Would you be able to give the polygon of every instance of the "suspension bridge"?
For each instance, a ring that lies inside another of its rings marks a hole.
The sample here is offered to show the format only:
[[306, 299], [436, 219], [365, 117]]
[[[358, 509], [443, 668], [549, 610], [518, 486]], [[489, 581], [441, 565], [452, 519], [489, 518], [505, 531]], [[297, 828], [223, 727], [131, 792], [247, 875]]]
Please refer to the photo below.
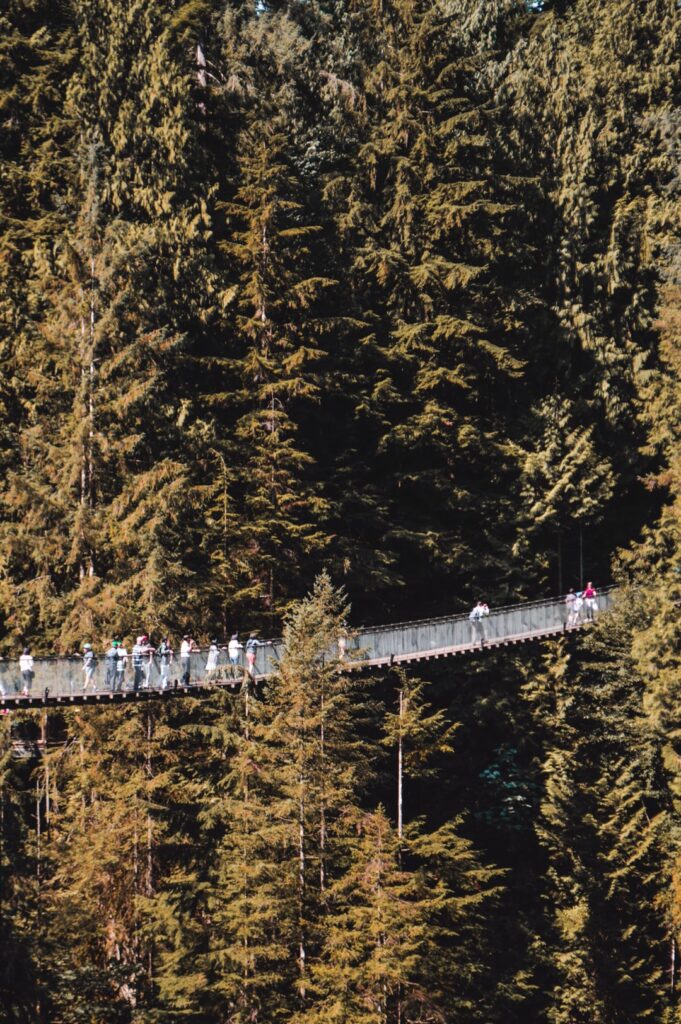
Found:
[[[480, 657], [491, 650], [555, 637], [590, 625], [613, 605], [617, 588], [613, 586], [600, 590], [591, 607], [583, 606], [577, 615], [571, 614], [564, 597], [530, 601], [494, 609], [485, 617], [471, 622], [468, 614], [451, 615], [358, 629], [339, 639], [338, 648], [329, 655], [338, 658], [347, 671], [359, 671], [465, 655]], [[221, 648], [217, 664], [207, 670], [207, 650], [191, 653], [188, 666], [175, 654], [164, 679], [158, 657], [148, 653], [135, 674], [132, 655], [128, 653], [123, 677], [115, 681], [107, 660], [100, 653], [93, 676], [85, 690], [83, 661], [80, 656], [35, 658], [29, 694], [23, 693], [27, 682], [17, 661], [0, 659], [0, 709], [26, 709], [48, 705], [95, 705], [169, 699], [205, 692], [216, 687], [235, 687], [242, 683], [249, 670], [242, 649], [236, 664], [232, 664], [225, 648]], [[283, 654], [282, 640], [272, 640], [259, 643], [251, 677], [256, 681], [266, 680], [275, 670]], [[188, 668], [190, 683], [182, 680]]]

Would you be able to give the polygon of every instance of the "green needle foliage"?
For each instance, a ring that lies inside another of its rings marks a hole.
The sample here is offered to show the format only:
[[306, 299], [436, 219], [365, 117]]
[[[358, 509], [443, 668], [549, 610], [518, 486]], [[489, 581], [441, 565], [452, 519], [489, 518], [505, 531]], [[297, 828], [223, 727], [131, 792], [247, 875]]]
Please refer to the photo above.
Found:
[[[128, 708], [15, 713], [0, 720], [0, 1024], [620, 1024], [679, 1021], [681, 948], [681, 664], [681, 356], [681, 16], [677, 0], [545, 0], [168, 0], [6, 0], [0, 15], [0, 673], [27, 643], [36, 655], [72, 651], [88, 640], [100, 655], [114, 635], [228, 637], [237, 630], [285, 636], [285, 656], [267, 683], [235, 678], [233, 691]], [[380, 677], [350, 673], [340, 645], [358, 623], [454, 613], [484, 597], [492, 606], [617, 578], [619, 604], [593, 628], [535, 652], [505, 650]]]

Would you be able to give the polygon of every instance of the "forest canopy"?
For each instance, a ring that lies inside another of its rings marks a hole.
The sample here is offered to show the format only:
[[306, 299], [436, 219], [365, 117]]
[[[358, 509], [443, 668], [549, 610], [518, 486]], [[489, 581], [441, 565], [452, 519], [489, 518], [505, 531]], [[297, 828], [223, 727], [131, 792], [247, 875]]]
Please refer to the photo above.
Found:
[[[287, 637], [287, 657], [268, 686], [165, 706], [4, 716], [0, 757], [0, 1020], [8, 1022], [254, 1024], [615, 1024], [678, 1021], [679, 836], [680, 370], [681, 15], [676, 0], [219, 0], [6, 0], [0, 18], [0, 640], [1, 655], [60, 653], [138, 633], [226, 637], [239, 627]], [[586, 636], [427, 673], [352, 679], [321, 656], [348, 621], [358, 624], [463, 611], [482, 596], [493, 605], [562, 592], [587, 581], [620, 583], [618, 608]], [[406, 796], [404, 826], [396, 818], [397, 753]]]

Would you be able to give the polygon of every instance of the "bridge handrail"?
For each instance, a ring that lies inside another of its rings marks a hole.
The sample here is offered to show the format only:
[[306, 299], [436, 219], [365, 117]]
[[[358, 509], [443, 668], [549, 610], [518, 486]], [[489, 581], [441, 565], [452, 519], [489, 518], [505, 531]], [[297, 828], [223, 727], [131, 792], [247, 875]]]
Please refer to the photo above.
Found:
[[[446, 623], [466, 622], [469, 618], [469, 612], [458, 613], [370, 626], [356, 627], [348, 630], [349, 634], [355, 637], [363, 637], [379, 633], [417, 627], [424, 627]], [[550, 605], [564, 604], [567, 594], [546, 598], [539, 598], [529, 601], [521, 601], [506, 605], [494, 606], [490, 609], [490, 618], [516, 610], [530, 611], [534, 608]], [[82, 655], [76, 651], [64, 654], [34, 655], [34, 663], [47, 663], [67, 660], [75, 663], [82, 662]], [[283, 642], [281, 638], [259, 639], [259, 647], [280, 648]], [[618, 588], [617, 583], [596, 589], [598, 596], [609, 594]], [[19, 661], [17, 657], [0, 657], [0, 665]], [[195, 648], [194, 653], [199, 654], [208, 653], [208, 646]], [[105, 651], [96, 651], [97, 661], [105, 659]], [[174, 650], [173, 655], [178, 661], [180, 656], [179, 650]], [[132, 648], [127, 653], [128, 661], [132, 660]], [[226, 643], [219, 643], [221, 651], [227, 647]]]
[[[353, 629], [352, 632], [361, 635], [391, 630], [451, 622], [468, 621], [470, 612], [459, 613], [384, 624]], [[538, 598], [531, 601], [519, 601], [512, 604], [490, 607], [490, 617], [499, 614], [504, 614], [510, 611], [519, 609], [528, 610], [537, 607], [565, 603], [567, 593], [547, 598]], [[618, 589], [618, 584], [610, 584], [604, 587], [597, 588], [597, 596], [609, 594]]]

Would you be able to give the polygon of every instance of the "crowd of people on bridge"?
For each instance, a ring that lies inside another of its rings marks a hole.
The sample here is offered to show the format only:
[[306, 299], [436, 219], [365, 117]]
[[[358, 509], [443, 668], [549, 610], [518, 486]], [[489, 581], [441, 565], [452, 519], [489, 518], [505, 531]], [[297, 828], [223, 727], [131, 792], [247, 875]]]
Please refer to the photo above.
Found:
[[[565, 624], [569, 627], [575, 627], [585, 622], [593, 622], [596, 618], [598, 609], [597, 602], [598, 593], [593, 584], [590, 580], [583, 590], [575, 591], [572, 587], [565, 598], [566, 615]], [[485, 626], [485, 621], [490, 615], [489, 605], [484, 600], [478, 600], [468, 616], [471, 626], [472, 643], [484, 645], [487, 638], [487, 632]]]
[[[184, 685], [190, 685], [192, 673], [192, 655], [201, 653], [201, 649], [190, 634], [184, 634], [177, 652], [166, 635], [154, 645], [147, 634], [137, 636], [129, 651], [124, 640], [114, 638], [103, 655], [105, 670], [104, 686], [114, 693], [129, 689], [133, 691], [150, 688], [155, 668], [158, 676], [153, 685], [163, 690], [167, 689], [173, 676]], [[202, 675], [204, 681], [213, 680], [224, 674], [225, 669], [237, 678], [243, 656], [245, 652], [245, 667], [252, 678], [256, 675], [257, 649], [265, 643], [252, 632], [243, 644], [235, 632], [226, 643], [212, 637], [206, 653], [206, 660]], [[99, 659], [91, 643], [85, 642], [77, 656], [82, 659], [83, 693], [96, 689], [96, 671]], [[30, 647], [25, 647], [19, 659], [19, 668], [21, 676], [21, 693], [25, 696], [31, 695], [35, 674], [35, 664]], [[5, 696], [5, 690], [0, 683], [0, 695]]]
[[[153, 682], [154, 688], [167, 689], [172, 676], [184, 686], [190, 685], [192, 673], [192, 655], [202, 652], [191, 634], [184, 634], [177, 652], [165, 635], [154, 645], [147, 634], [140, 634], [129, 650], [122, 639], [115, 638], [103, 655], [105, 667], [104, 686], [114, 694], [126, 690], [137, 691], [151, 688], [154, 668], [158, 674]], [[244, 645], [236, 632], [232, 634], [228, 642], [221, 642], [216, 638], [211, 639], [201, 677], [203, 681], [213, 681], [229, 673], [236, 679], [242, 666], [242, 654], [245, 653], [245, 668], [251, 677], [256, 678], [257, 649], [265, 643], [252, 632]], [[564, 600], [566, 612], [565, 625], [572, 628], [595, 620], [598, 610], [597, 591], [590, 580], [583, 590], [570, 589]], [[487, 639], [486, 621], [490, 615], [489, 605], [480, 598], [469, 614], [472, 644], [484, 645]], [[78, 655], [82, 659], [83, 693], [96, 689], [97, 655], [91, 643], [86, 641]], [[25, 647], [19, 659], [22, 693], [26, 696], [30, 695], [35, 674], [35, 666], [30, 647]], [[345, 625], [338, 641], [338, 654], [341, 661], [346, 655], [347, 633]], [[6, 695], [0, 681], [0, 696]]]

